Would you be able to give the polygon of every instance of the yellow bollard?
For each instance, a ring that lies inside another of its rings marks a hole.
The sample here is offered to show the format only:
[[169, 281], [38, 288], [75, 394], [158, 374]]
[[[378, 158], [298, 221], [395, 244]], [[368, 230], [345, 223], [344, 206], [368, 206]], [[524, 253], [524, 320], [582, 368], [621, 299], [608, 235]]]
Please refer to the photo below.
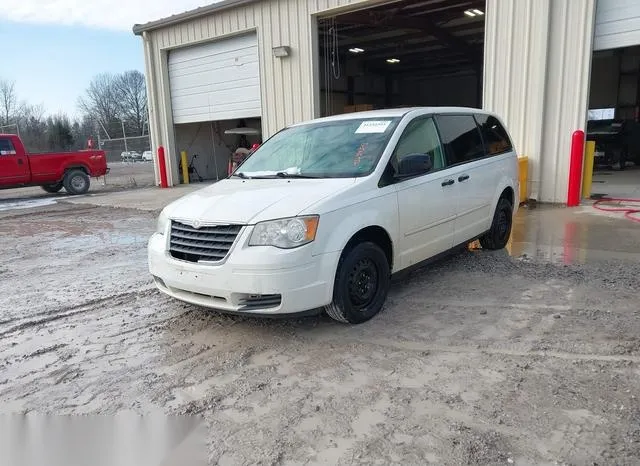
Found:
[[528, 156], [518, 156], [519, 180], [519, 199], [520, 203], [526, 202], [528, 199]]
[[586, 141], [585, 152], [585, 157], [583, 167], [582, 198], [591, 198], [591, 192], [593, 176], [594, 161], [595, 151], [595, 141]]
[[185, 184], [189, 184], [189, 176], [188, 167], [187, 152], [185, 151], [181, 151], [181, 163], [183, 179], [183, 183]]

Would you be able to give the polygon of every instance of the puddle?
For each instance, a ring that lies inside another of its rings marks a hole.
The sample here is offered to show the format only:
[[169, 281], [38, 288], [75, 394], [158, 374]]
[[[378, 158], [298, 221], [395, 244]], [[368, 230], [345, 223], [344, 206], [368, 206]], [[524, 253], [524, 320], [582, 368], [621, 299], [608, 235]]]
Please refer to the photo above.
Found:
[[0, 212], [5, 211], [21, 209], [26, 209], [46, 206], [55, 204], [58, 201], [54, 198], [44, 198], [42, 199], [30, 199], [13, 201], [5, 202], [0, 202]]

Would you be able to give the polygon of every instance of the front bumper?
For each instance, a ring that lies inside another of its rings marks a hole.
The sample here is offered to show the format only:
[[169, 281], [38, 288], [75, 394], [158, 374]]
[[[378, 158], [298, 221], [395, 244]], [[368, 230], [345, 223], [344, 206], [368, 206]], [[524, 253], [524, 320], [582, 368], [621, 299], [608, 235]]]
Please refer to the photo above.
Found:
[[154, 234], [148, 242], [148, 255], [149, 271], [153, 275], [157, 288], [162, 292], [183, 302], [227, 312], [270, 315], [299, 313], [322, 307], [330, 303], [332, 299], [334, 279], [340, 252], [312, 256], [310, 246], [289, 250], [283, 250], [271, 247], [247, 247], [245, 242], [247, 231], [231, 250], [225, 261], [218, 265], [198, 264], [175, 259], [168, 254], [167, 235]]

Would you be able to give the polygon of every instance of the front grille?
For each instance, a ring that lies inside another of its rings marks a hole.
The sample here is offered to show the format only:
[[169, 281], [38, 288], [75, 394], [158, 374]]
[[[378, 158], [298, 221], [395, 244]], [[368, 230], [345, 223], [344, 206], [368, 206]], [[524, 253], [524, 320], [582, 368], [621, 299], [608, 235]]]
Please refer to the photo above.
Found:
[[251, 295], [241, 299], [239, 301], [240, 310], [243, 311], [265, 309], [278, 307], [281, 303], [282, 299], [281, 295], [277, 294], [271, 295]]
[[211, 262], [219, 262], [225, 258], [243, 226], [239, 225], [224, 225], [208, 226], [197, 228], [178, 222], [172, 221], [171, 227], [170, 246], [170, 252], [171, 256], [177, 259], [192, 262], [206, 261]]

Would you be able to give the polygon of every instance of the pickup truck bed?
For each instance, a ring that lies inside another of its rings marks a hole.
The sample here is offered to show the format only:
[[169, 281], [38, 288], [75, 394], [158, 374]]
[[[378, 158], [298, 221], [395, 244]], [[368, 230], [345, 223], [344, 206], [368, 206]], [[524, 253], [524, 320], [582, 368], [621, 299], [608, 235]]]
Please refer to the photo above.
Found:
[[13, 134], [0, 134], [0, 189], [5, 189], [29, 186], [41, 186], [45, 191], [53, 193], [59, 191], [63, 188], [70, 194], [84, 194], [90, 189], [90, 177], [97, 177], [104, 176], [109, 170], [107, 166], [105, 152], [100, 150], [84, 150], [75, 152], [27, 153], [19, 137]]

